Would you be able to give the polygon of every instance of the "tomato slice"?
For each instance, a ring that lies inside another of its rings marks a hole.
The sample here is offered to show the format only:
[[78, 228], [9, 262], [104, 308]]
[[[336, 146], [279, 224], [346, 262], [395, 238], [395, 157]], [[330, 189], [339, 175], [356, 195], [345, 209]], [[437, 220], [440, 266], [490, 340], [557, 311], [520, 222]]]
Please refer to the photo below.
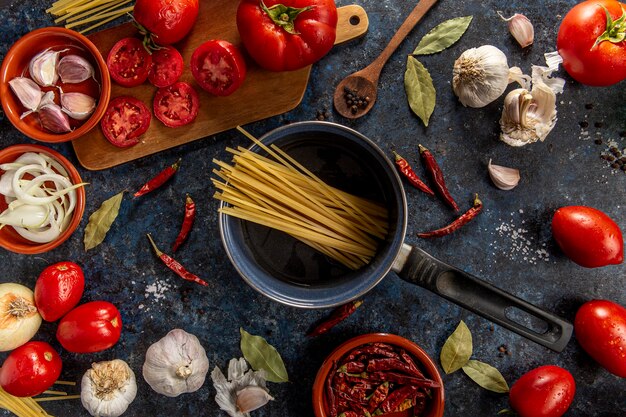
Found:
[[191, 62], [191, 70], [195, 79], [202, 88], [211, 94], [219, 96], [226, 96], [231, 94], [239, 88], [245, 79], [246, 71], [246, 66], [245, 61], [241, 53], [237, 47], [229, 42], [222, 40], [210, 40], [197, 47], [192, 55]]
[[151, 114], [149, 108], [141, 101], [133, 97], [127, 96], [118, 96], [110, 102], [104, 115], [101, 121], [101, 128], [107, 140], [117, 147], [127, 147], [135, 145], [139, 142], [138, 137], [146, 132], [150, 124], [151, 118]]
[[153, 103], [153, 110], [156, 117], [168, 127], [179, 127], [191, 123], [197, 117], [199, 106], [199, 101], [198, 94], [190, 84], [183, 82], [177, 82], [171, 86], [159, 89], [156, 94]]
[[175, 83], [182, 75], [184, 67], [183, 57], [178, 50], [171, 46], [167, 46], [157, 50], [152, 55], [152, 66], [149, 73], [148, 80], [155, 86], [161, 88], [169, 86]]
[[152, 57], [144, 47], [142, 41], [136, 38], [129, 37], [119, 40], [112, 48], [107, 57], [107, 66], [112, 79], [120, 85], [126, 87], [132, 87], [137, 86], [145, 82], [148, 77], [152, 64]]

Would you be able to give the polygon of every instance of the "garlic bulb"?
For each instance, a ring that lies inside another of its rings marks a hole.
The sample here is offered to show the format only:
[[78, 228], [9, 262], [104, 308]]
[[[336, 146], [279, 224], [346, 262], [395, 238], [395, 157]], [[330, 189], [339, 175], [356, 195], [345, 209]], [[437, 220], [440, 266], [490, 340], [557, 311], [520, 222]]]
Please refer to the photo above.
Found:
[[0, 352], [12, 350], [22, 345], [27, 342], [35, 335], [41, 324], [42, 319], [35, 305], [33, 292], [28, 288], [22, 285], [14, 283], [2, 283], [0, 286]]
[[219, 368], [215, 367], [211, 374], [212, 381], [217, 393], [215, 397], [215, 400], [219, 407], [232, 417], [247, 417], [249, 412], [264, 406], [268, 401], [273, 400], [266, 387], [266, 382], [263, 371], [255, 371], [249, 368], [245, 358], [233, 359], [229, 361], [227, 376], [228, 374], [228, 380]]
[[207, 356], [197, 337], [180, 329], [175, 329], [149, 347], [146, 353], [146, 357], [143, 367], [143, 377], [153, 390], [169, 397], [176, 397], [181, 394], [197, 391], [203, 384], [208, 370], [209, 364]]
[[117, 417], [124, 413], [135, 398], [137, 391], [137, 387], [135, 375], [131, 368], [124, 361], [117, 359], [112, 361], [93, 363], [91, 368], [84, 374], [81, 383], [81, 401], [85, 409], [94, 417]]
[[502, 190], [510, 190], [516, 187], [520, 180], [520, 171], [516, 169], [493, 164], [492, 163], [491, 158], [488, 164], [488, 171], [491, 179], [496, 187]]
[[502, 19], [507, 22], [509, 31], [523, 49], [524, 48], [532, 44], [534, 40], [534, 27], [528, 18], [522, 14], [515, 14], [509, 18], [505, 18], [501, 12], [497, 12]]

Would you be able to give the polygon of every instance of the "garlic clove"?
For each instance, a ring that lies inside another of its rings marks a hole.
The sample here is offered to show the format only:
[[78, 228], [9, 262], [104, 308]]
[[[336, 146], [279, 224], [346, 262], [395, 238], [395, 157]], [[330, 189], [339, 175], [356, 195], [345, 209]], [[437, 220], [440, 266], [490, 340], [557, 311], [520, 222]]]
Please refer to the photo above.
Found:
[[45, 129], [55, 133], [64, 133], [72, 131], [68, 116], [62, 111], [61, 107], [53, 103], [43, 105], [39, 108], [38, 113], [41, 126]]
[[516, 169], [493, 164], [490, 158], [488, 165], [488, 172], [491, 179], [496, 187], [502, 190], [510, 190], [514, 188], [519, 184], [520, 178], [520, 171]]
[[236, 407], [242, 413], [248, 413], [262, 407], [270, 401], [275, 399], [264, 389], [257, 386], [248, 386], [237, 392]]
[[534, 40], [534, 28], [531, 22], [525, 15], [517, 13], [509, 18], [505, 18], [501, 12], [498, 12], [501, 18], [507, 22], [509, 31], [521, 47], [525, 48], [532, 44]]
[[43, 87], [52, 86], [58, 81], [57, 63], [58, 63], [60, 53], [66, 51], [55, 51], [49, 48], [34, 56], [31, 60], [29, 66], [29, 72], [32, 79], [38, 84]]
[[44, 95], [39, 86], [32, 80], [26, 77], [16, 77], [9, 81], [9, 85], [11, 89], [23, 106], [31, 112], [36, 111], [39, 106]]
[[61, 98], [60, 98], [62, 109], [68, 116], [76, 120], [85, 120], [92, 114], [96, 107], [96, 100], [90, 96], [79, 92], [71, 92], [69, 93], [61, 93]]
[[94, 76], [94, 67], [84, 58], [77, 55], [66, 55], [58, 61], [57, 70], [59, 76], [64, 83], [79, 83], [88, 79]]

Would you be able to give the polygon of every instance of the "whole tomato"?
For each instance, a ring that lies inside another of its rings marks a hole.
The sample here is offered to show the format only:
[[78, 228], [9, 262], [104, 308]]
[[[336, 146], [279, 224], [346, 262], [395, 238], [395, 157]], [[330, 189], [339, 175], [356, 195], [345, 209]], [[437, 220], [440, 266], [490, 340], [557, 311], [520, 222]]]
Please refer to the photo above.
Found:
[[162, 46], [173, 44], [183, 39], [191, 30], [197, 18], [199, 11], [199, 0], [137, 0], [135, 4], [133, 14], [135, 21], [145, 29], [153, 42]]
[[47, 390], [59, 378], [62, 367], [62, 362], [59, 355], [48, 343], [35, 341], [24, 344], [12, 351], [5, 360], [0, 369], [0, 386], [9, 394], [20, 397], [29, 397], [38, 395]]
[[44, 269], [39, 276], [35, 285], [34, 294], [35, 303], [43, 319], [47, 321], [56, 321], [77, 305], [83, 293], [85, 284], [83, 271], [80, 266], [75, 263], [66, 261], [51, 265]]
[[594, 208], [583, 206], [567, 206], [557, 210], [553, 216], [552, 225], [553, 236], [566, 256], [581, 266], [591, 268], [605, 266], [611, 264], [620, 264], [623, 260], [623, 239], [621, 231], [615, 222], [603, 212]]
[[589, 355], [610, 372], [626, 379], [626, 308], [609, 300], [592, 300], [582, 305], [575, 316], [574, 329], [578, 342]]
[[66, 350], [76, 353], [87, 353], [98, 352], [109, 348], [116, 344], [121, 335], [122, 325], [121, 316], [118, 310], [113, 304], [103, 301], [93, 301], [81, 305], [72, 310], [60, 320], [56, 335], [57, 339]]
[[563, 65], [567, 72], [577, 81], [584, 84], [594, 86], [606, 86], [614, 84], [626, 78], [626, 42], [624, 37], [626, 32], [626, 25], [615, 22], [625, 14], [626, 5], [615, 0], [587, 0], [576, 5], [567, 14], [561, 23], [557, 38], [557, 49], [563, 60]]
[[242, 42], [250, 55], [261, 67], [273, 71], [287, 71], [299, 69], [317, 61], [327, 54], [334, 44], [336, 36], [337, 13], [335, 4], [333, 0], [267, 0], [263, 2], [256, 0], [241, 0], [237, 12], [237, 25]]
[[510, 404], [520, 417], [560, 417], [567, 411], [574, 397], [575, 391], [575, 381], [571, 374], [563, 368], [553, 365], [546, 365], [534, 369], [521, 376], [513, 385], [510, 390], [509, 397]]

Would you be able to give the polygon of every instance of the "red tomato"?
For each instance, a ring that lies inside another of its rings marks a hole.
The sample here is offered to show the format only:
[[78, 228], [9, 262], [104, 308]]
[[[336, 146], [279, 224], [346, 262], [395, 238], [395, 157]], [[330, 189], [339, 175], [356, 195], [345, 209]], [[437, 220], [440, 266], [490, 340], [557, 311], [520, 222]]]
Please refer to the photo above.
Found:
[[609, 372], [626, 379], [626, 309], [620, 305], [606, 300], [592, 300], [582, 305], [576, 315], [574, 325], [576, 338], [585, 351]]
[[248, 52], [257, 63], [264, 68], [273, 71], [287, 71], [299, 69], [317, 61], [327, 54], [334, 44], [336, 36], [337, 13], [335, 4], [333, 0], [266, 0], [262, 3], [258, 0], [241, 0], [237, 12], [237, 25], [241, 39]]
[[199, 10], [199, 0], [137, 0], [135, 4], [133, 14], [135, 21], [145, 29], [153, 42], [159, 45], [169, 45], [177, 42], [183, 39], [191, 30], [196, 20]]
[[20, 397], [29, 397], [38, 395], [50, 388], [59, 377], [62, 369], [62, 362], [59, 355], [48, 343], [36, 341], [31, 341], [15, 349], [8, 355], [0, 369], [0, 386], [9, 394]]
[[148, 77], [152, 62], [152, 57], [144, 47], [142, 41], [136, 38], [123, 38], [116, 43], [112, 48], [107, 57], [107, 67], [112, 79], [120, 85], [124, 87], [132, 87], [137, 86], [145, 82]]
[[[581, 83], [593, 86], [606, 86], [614, 84], [626, 78], [626, 42], [623, 37], [626, 30], [622, 23], [621, 29], [615, 22], [625, 13], [626, 5], [614, 0], [588, 0], [574, 6], [567, 14], [560, 25], [557, 40], [557, 49], [563, 60], [563, 65], [567, 72], [576, 80]], [[610, 15], [613, 22], [608, 22], [605, 9]], [[600, 41], [604, 36], [608, 34], [609, 39]]]
[[182, 75], [184, 68], [183, 58], [179, 51], [173, 47], [167, 46], [153, 52], [152, 57], [152, 66], [148, 78], [153, 85], [160, 88], [169, 86], [175, 83]]
[[566, 370], [553, 364], [536, 368], [522, 375], [513, 385], [510, 390], [509, 397], [510, 404], [520, 417], [558, 417], [563, 415], [569, 407], [574, 397], [575, 391], [575, 381], [571, 374]]
[[196, 48], [192, 55], [191, 62], [191, 70], [195, 79], [202, 88], [211, 94], [219, 96], [226, 96], [232, 94], [243, 83], [246, 73], [246, 65], [243, 57], [238, 48], [229, 42], [222, 40], [209, 40]]
[[190, 84], [183, 82], [178, 82], [168, 87], [159, 89], [155, 96], [153, 104], [153, 110], [156, 117], [168, 127], [177, 127], [185, 125], [192, 122], [197, 117], [199, 106], [199, 99], [197, 93]]
[[566, 256], [581, 266], [591, 268], [605, 266], [611, 264], [620, 264], [623, 260], [623, 239], [621, 231], [615, 222], [604, 213], [594, 208], [583, 206], [567, 206], [557, 210], [553, 216], [552, 225], [553, 236]]
[[151, 113], [147, 106], [141, 101], [133, 97], [127, 96], [121, 96], [115, 98], [110, 102], [104, 115], [101, 121], [101, 128], [106, 139], [115, 146], [123, 148], [135, 145], [140, 142], [138, 137], [145, 133], [149, 127], [151, 119]]
[[93, 301], [81, 305], [77, 307], [64, 316], [59, 323], [56, 335], [57, 339], [66, 350], [76, 353], [87, 353], [98, 352], [109, 348], [116, 344], [121, 335], [122, 326], [121, 315], [115, 306], [109, 302], [101, 301]]
[[77, 305], [83, 293], [85, 284], [83, 271], [80, 266], [72, 262], [65, 261], [51, 265], [44, 269], [40, 275], [35, 285], [34, 294], [35, 303], [39, 312], [44, 320], [49, 321], [55, 321], [59, 319]]

